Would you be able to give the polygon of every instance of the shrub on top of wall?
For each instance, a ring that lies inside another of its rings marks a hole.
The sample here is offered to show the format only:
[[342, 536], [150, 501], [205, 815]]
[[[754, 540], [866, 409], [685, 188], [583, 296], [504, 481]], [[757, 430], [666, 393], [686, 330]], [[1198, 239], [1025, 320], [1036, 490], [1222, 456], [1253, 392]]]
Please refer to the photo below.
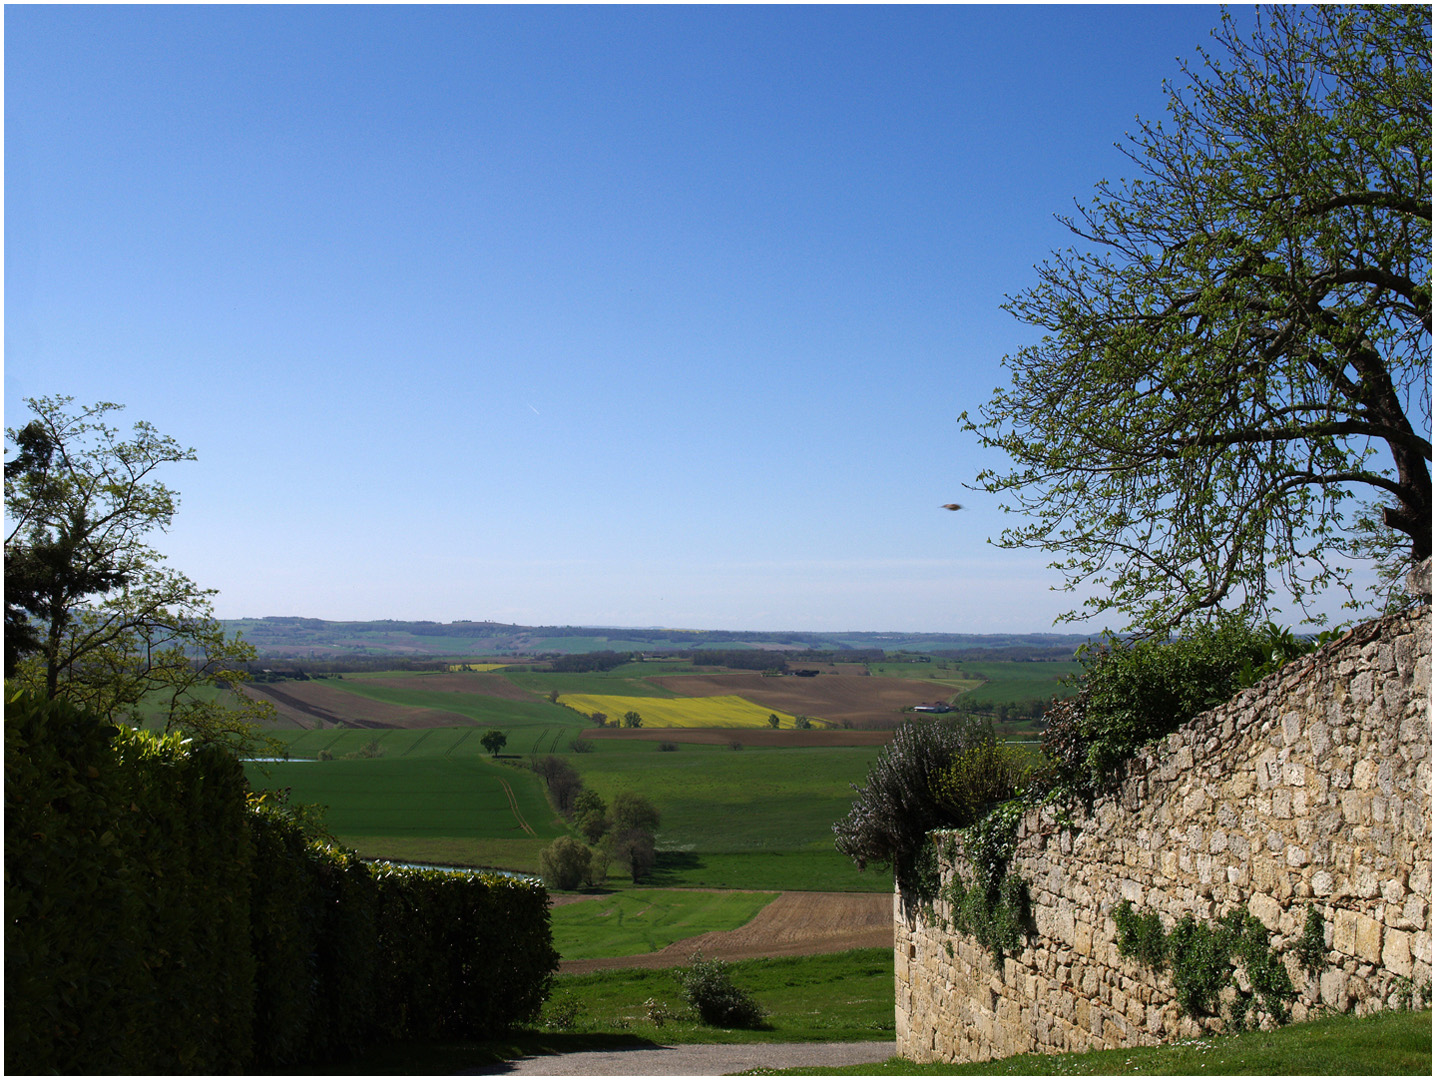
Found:
[[1109, 636], [1100, 647], [1083, 652], [1082, 690], [1049, 710], [1042, 749], [1051, 766], [1043, 780], [1045, 786], [1088, 794], [1108, 785], [1119, 764], [1141, 746], [1176, 730], [1203, 710], [1224, 702], [1268, 672], [1314, 647], [1273, 626], [1255, 628], [1228, 614], [1170, 641], [1124, 641]]
[[870, 862], [880, 866], [892, 866], [903, 890], [910, 893], [933, 861], [927, 834], [931, 830], [954, 824], [949, 799], [941, 795], [941, 786], [954, 761], [966, 752], [991, 743], [994, 737], [988, 726], [971, 717], [952, 720], [909, 721], [897, 730], [892, 741], [879, 752], [862, 788], [855, 788], [856, 796], [851, 811], [833, 826], [837, 850], [853, 859], [861, 870]]

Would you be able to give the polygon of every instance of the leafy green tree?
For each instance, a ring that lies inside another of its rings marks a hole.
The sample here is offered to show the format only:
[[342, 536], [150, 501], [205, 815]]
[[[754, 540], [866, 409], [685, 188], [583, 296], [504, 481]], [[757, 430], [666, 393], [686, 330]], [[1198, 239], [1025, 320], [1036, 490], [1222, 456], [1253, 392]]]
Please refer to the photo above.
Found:
[[250, 746], [257, 740], [255, 722], [271, 716], [272, 709], [237, 692], [243, 666], [255, 653], [237, 637], [228, 637], [212, 614], [213, 594], [164, 564], [163, 556], [147, 543], [151, 533], [169, 528], [177, 506], [176, 494], [154, 477], [163, 466], [194, 459], [195, 455], [145, 422], [136, 423], [128, 440], [102, 419], [122, 407], [106, 402], [71, 412], [72, 397], [25, 399], [36, 418], [19, 430], [6, 428], [6, 439], [18, 452], [5, 468], [7, 626], [23, 627], [14, 643], [7, 638], [7, 672], [23, 687], [48, 698], [65, 698], [110, 720], [140, 721], [157, 715], [166, 730], [179, 729], [200, 740]]
[[482, 736], [480, 742], [495, 758], [507, 743], [507, 737], [505, 733], [496, 729], [491, 729]]
[[586, 788], [576, 796], [573, 805], [573, 824], [592, 845], [600, 840], [608, 828], [607, 807], [601, 796], [591, 789]]
[[1346, 7], [1297, 5], [1267, 8], [1248, 37], [1224, 13], [1216, 55], [1183, 67], [1185, 87], [1169, 87], [1168, 122], [1141, 121], [1125, 147], [1136, 178], [1098, 184], [1093, 201], [1063, 220], [1080, 242], [1041, 265], [1037, 285], [1007, 302], [1007, 309], [1046, 336], [1004, 360], [1012, 379], [964, 428], [1012, 460], [1010, 471], [983, 470], [974, 486], [1006, 498], [1024, 522], [1002, 533], [1000, 545], [1054, 552], [1068, 591], [1091, 590], [1067, 620], [1116, 610], [1153, 635], [1218, 607], [1264, 615], [1279, 582], [1305, 611], [1317, 590], [1339, 585], [1355, 603], [1347, 557], [1373, 555], [1420, 561], [1431, 554], [1431, 10], [1425, 5]]
[[636, 711], [630, 710], [625, 713], [622, 719], [623, 726], [627, 728], [642, 728], [642, 716]]
[[540, 875], [550, 889], [573, 890], [589, 876], [592, 854], [587, 847], [570, 837], [561, 836], [540, 852]]
[[616, 833], [621, 833], [636, 830], [652, 833], [656, 833], [661, 821], [659, 812], [654, 804], [647, 797], [632, 791], [623, 791], [615, 795], [609, 811], [609, 818], [611, 830]]
[[771, 729], [777, 729], [780, 723], [780, 719], [775, 713], [770, 713], [767, 718], [767, 721]]
[[648, 876], [656, 862], [655, 838], [651, 833], [640, 830], [629, 830], [621, 832], [616, 831], [610, 834], [607, 842], [609, 855], [617, 860], [629, 870], [631, 880], [635, 885], [640, 883]]
[[651, 870], [656, 860], [656, 832], [660, 823], [660, 812], [647, 797], [632, 791], [623, 791], [616, 794], [609, 808], [608, 821], [608, 853], [627, 867], [635, 884], [641, 881]]

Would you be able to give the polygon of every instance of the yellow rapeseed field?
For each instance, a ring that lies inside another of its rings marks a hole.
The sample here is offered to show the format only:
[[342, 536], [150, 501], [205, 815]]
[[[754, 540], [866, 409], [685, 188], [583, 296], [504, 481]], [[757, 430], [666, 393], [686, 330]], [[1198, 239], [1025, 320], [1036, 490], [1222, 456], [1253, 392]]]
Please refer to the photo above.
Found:
[[503, 669], [510, 665], [495, 663], [474, 663], [470, 664], [449, 664], [447, 669], [451, 672], [458, 672], [467, 671], [480, 673]]
[[686, 698], [630, 697], [613, 695], [563, 694], [557, 702], [588, 715], [598, 712], [605, 713], [611, 726], [621, 725], [623, 715], [630, 711], [639, 712], [644, 728], [686, 727], [701, 728], [767, 728], [769, 715], [776, 713], [780, 720], [779, 728], [792, 729], [795, 725], [795, 716], [761, 706], [735, 695]]

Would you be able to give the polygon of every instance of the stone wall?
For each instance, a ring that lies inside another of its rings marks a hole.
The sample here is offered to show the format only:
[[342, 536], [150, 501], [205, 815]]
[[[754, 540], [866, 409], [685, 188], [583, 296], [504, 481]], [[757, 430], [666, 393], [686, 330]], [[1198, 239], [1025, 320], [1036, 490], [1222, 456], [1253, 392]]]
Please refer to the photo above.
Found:
[[[916, 904], [895, 898], [898, 1053], [919, 1062], [981, 1060], [1024, 1052], [1053, 1052], [1152, 1044], [1222, 1028], [1220, 1019], [1188, 1017], [1173, 998], [1171, 978], [1118, 955], [1113, 911], [1122, 900], [1160, 912], [1167, 928], [1186, 913], [1211, 921], [1241, 904], [1265, 924], [1301, 995], [1291, 1012], [1300, 1021], [1319, 1008], [1362, 1013], [1392, 1006], [1430, 985], [1431, 973], [1431, 607], [1367, 624], [1274, 674], [1222, 707], [1201, 715], [1130, 762], [1117, 789], [1062, 826], [1049, 810], [1027, 813], [1010, 868], [1029, 883], [1035, 927], [1023, 949], [995, 965], [990, 952], [962, 933], [942, 931], [951, 913], [938, 901], [931, 921]], [[1325, 918], [1328, 967], [1317, 979], [1300, 970], [1292, 947], [1303, 932], [1308, 904]]]

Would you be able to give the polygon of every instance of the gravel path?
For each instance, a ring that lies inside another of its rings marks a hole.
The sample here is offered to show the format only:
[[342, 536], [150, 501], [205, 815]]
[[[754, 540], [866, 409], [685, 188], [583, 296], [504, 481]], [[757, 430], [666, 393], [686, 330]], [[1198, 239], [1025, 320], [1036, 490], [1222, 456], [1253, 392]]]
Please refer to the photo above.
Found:
[[882, 1042], [743, 1044], [694, 1044], [524, 1057], [512, 1062], [466, 1071], [470, 1075], [572, 1076], [653, 1075], [680, 1076], [717, 1076], [758, 1068], [832, 1067], [883, 1062], [896, 1055], [895, 1041]]

